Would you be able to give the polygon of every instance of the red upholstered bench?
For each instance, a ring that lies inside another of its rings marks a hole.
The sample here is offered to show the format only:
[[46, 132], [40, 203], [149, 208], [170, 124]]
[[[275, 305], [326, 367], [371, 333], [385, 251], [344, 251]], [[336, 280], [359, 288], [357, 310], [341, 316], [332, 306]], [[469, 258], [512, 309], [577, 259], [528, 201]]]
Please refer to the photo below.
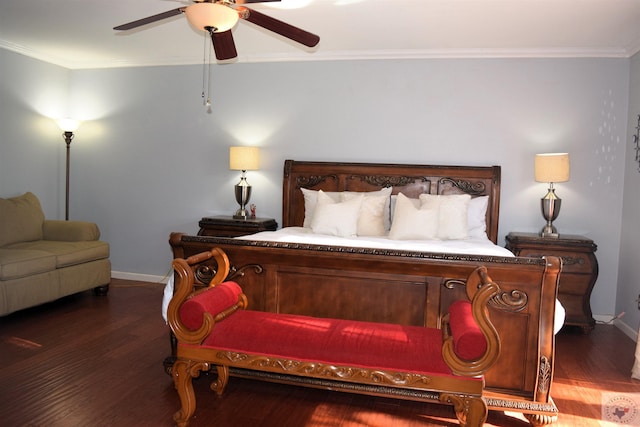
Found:
[[[230, 368], [264, 372], [277, 376], [279, 381], [294, 379], [297, 384], [322, 385], [333, 389], [423, 400], [435, 400], [453, 405], [461, 424], [480, 427], [486, 419], [487, 409], [482, 396], [484, 385], [483, 373], [497, 360], [500, 346], [499, 339], [487, 316], [486, 303], [499, 289], [480, 267], [467, 282], [471, 301], [455, 301], [449, 308], [449, 313], [443, 321], [443, 329], [313, 317], [246, 310], [247, 300], [238, 284], [224, 280], [229, 273], [228, 260], [222, 251], [216, 249], [187, 259], [174, 259], [174, 266], [177, 276], [176, 292], [168, 308], [169, 323], [178, 341], [177, 356], [171, 372], [183, 407], [173, 416], [179, 427], [186, 426], [195, 410], [195, 397], [191, 381], [200, 371], [216, 367], [218, 378], [211, 387], [221, 395], [229, 379]], [[219, 270], [208, 288], [194, 292], [194, 275], [191, 266], [211, 257], [215, 258]]]

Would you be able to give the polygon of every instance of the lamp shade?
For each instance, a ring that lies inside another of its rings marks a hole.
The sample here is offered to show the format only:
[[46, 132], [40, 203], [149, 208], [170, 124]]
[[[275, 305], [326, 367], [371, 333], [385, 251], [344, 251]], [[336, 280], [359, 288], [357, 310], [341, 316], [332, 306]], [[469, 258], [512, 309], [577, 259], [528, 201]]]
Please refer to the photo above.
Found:
[[189, 23], [198, 29], [203, 31], [207, 31], [204, 27], [213, 27], [216, 32], [223, 32], [232, 29], [238, 21], [239, 17], [238, 12], [230, 7], [221, 4], [206, 2], [202, 2], [188, 6], [185, 10], [185, 14]]
[[57, 121], [57, 122], [60, 129], [66, 132], [73, 132], [79, 128], [80, 122], [74, 119], [70, 118], [62, 118]]
[[569, 153], [544, 153], [542, 154], [536, 154], [534, 166], [535, 172], [535, 181], [540, 182], [555, 183], [569, 181], [570, 171]]
[[259, 170], [259, 151], [258, 147], [248, 147], [230, 147], [230, 154], [229, 161], [231, 170]]

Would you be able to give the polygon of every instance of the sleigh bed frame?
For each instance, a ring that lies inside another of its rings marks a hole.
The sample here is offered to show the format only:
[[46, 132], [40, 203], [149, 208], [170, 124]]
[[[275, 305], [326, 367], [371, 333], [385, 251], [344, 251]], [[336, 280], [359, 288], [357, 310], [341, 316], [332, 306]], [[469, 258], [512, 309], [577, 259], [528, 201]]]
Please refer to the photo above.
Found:
[[[554, 362], [554, 316], [561, 260], [555, 257], [538, 258], [464, 255], [287, 243], [200, 236], [172, 233], [170, 237], [174, 258], [184, 258], [218, 247], [226, 253], [232, 266], [230, 276], [244, 289], [250, 309], [270, 312], [430, 327], [438, 327], [451, 302], [464, 297], [466, 279], [478, 266], [483, 266], [503, 291], [490, 302], [491, 318], [504, 344], [497, 362], [485, 375], [487, 391], [485, 396], [489, 409], [522, 412], [533, 425], [545, 425], [557, 420], [557, 409], [551, 397]], [[372, 191], [391, 186], [393, 195], [401, 192], [410, 197], [417, 197], [420, 193], [485, 195], [489, 197], [486, 219], [487, 238], [497, 243], [500, 193], [500, 167], [437, 166], [287, 161], [284, 166], [283, 199], [283, 227], [302, 226], [304, 219], [304, 200], [301, 188], [329, 191]], [[218, 271], [215, 263], [204, 263], [194, 272], [198, 281], [205, 285]]]

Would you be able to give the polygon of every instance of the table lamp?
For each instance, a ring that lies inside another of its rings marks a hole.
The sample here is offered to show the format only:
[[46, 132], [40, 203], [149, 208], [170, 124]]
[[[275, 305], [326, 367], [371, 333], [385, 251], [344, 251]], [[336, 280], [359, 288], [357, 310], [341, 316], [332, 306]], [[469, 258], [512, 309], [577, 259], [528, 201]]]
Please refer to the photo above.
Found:
[[240, 182], [235, 185], [235, 197], [240, 207], [232, 217], [236, 219], [247, 219], [250, 215], [247, 211], [246, 207], [251, 195], [251, 188], [246, 179], [246, 170], [258, 170], [259, 166], [259, 151], [258, 147], [230, 147], [230, 156], [229, 161], [231, 170], [238, 170], [242, 171]]
[[548, 192], [541, 200], [541, 210], [546, 223], [540, 233], [541, 237], [546, 237], [557, 238], [559, 235], [555, 226], [553, 226], [553, 222], [559, 215], [561, 204], [561, 199], [555, 194], [554, 183], [569, 181], [570, 171], [569, 153], [544, 153], [542, 154], [536, 154], [534, 166], [535, 172], [535, 181], [540, 182], [549, 182], [549, 187]]

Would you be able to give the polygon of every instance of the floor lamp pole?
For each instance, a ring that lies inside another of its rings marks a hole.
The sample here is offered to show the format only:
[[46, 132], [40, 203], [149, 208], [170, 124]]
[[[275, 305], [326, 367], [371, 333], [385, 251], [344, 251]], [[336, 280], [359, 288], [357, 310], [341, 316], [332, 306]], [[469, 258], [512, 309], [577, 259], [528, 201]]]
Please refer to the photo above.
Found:
[[63, 135], [66, 143], [66, 187], [65, 210], [65, 220], [69, 220], [69, 194], [70, 184], [69, 186], [70, 180], [70, 148], [71, 142], [74, 136], [73, 132], [69, 131], [65, 131]]

